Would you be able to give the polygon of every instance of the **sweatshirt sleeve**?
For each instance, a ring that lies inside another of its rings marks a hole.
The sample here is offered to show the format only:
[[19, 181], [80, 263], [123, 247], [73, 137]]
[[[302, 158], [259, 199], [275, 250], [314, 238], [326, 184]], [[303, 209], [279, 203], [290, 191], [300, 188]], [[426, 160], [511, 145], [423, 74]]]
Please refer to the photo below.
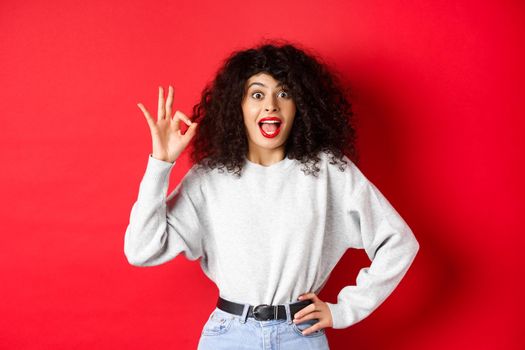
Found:
[[364, 249], [372, 264], [360, 270], [356, 279], [356, 285], [350, 285], [343, 288], [337, 296], [337, 303], [327, 303], [332, 315], [334, 329], [341, 329], [346, 328], [362, 320], [372, 313], [393, 291], [406, 273], [413, 261], [419, 249], [419, 244], [409, 226], [378, 189], [375, 185], [368, 180], [353, 163], [351, 166], [352, 180], [346, 181], [344, 196], [345, 210], [344, 217], [346, 221], [345, 229], [348, 234], [347, 238], [348, 248], [355, 248]]
[[198, 215], [198, 206], [191, 200], [186, 187], [188, 186], [193, 176], [191, 169], [168, 197], [166, 194], [169, 183], [169, 176], [175, 164], [156, 159], [150, 153], [146, 170], [139, 187], [138, 198], [132, 207], [129, 221], [124, 238], [124, 253], [129, 263], [135, 266], [153, 266], [165, 263], [183, 253], [188, 260], [196, 260], [203, 255], [202, 229]]

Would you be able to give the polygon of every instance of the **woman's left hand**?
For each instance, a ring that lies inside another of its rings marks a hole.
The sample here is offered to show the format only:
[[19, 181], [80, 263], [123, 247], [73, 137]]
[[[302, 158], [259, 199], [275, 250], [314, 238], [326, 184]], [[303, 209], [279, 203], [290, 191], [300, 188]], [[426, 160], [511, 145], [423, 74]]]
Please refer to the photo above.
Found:
[[333, 325], [332, 315], [328, 306], [326, 303], [319, 299], [315, 293], [307, 293], [300, 296], [299, 300], [303, 301], [304, 300], [311, 299], [313, 302], [299, 311], [293, 315], [294, 319], [293, 322], [296, 324], [312, 319], [319, 319], [319, 321], [312, 326], [308, 328], [303, 331], [303, 335], [306, 335], [312, 332], [328, 327], [332, 327]]

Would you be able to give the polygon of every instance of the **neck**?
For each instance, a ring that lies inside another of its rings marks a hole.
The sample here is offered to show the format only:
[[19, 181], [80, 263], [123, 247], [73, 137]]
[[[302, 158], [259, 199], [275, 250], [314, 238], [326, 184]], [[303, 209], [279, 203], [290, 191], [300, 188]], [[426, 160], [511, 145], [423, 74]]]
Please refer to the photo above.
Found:
[[264, 149], [255, 150], [251, 149], [248, 152], [247, 156], [248, 160], [254, 163], [260, 164], [264, 166], [268, 166], [278, 162], [285, 158], [284, 146], [279, 148], [270, 150]]

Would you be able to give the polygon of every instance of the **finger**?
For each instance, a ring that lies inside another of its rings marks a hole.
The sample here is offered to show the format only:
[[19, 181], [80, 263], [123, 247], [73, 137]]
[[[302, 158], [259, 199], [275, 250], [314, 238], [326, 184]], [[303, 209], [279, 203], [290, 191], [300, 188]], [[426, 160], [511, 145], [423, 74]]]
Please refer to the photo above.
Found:
[[316, 294], [312, 292], [308, 293], [306, 293], [299, 296], [298, 298], [299, 300], [303, 300], [312, 299], [312, 301], [316, 302], [318, 298]]
[[168, 95], [166, 103], [166, 117], [167, 119], [171, 118], [172, 112], [173, 99], [173, 95], [174, 91], [173, 92], [173, 88], [170, 84], [169, 88]]
[[170, 125], [174, 131], [180, 131], [180, 124], [179, 126], [180, 114], [181, 112], [177, 110], [174, 115], [171, 121], [171, 125]]
[[199, 123], [192, 123], [192, 125], [187, 128], [185, 135], [184, 133], [184, 137], [186, 137], [188, 142], [193, 138], [196, 133], [197, 128], [198, 124]]
[[315, 306], [313, 303], [303, 308], [296, 313], [294, 315], [294, 319], [299, 319], [312, 312], [316, 311]]
[[308, 328], [307, 328], [301, 332], [303, 335], [307, 335], [323, 328], [319, 324], [319, 322], [315, 324]]
[[296, 317], [293, 319], [293, 323], [298, 324], [308, 320], [315, 319], [320, 319], [323, 317], [323, 313], [321, 311], [317, 310], [313, 311], [300, 317]]
[[184, 134], [183, 134], [181, 129], [177, 130], [178, 135], [182, 137], [183, 138], [185, 143], [188, 144], [195, 135], [197, 131], [198, 123], [193, 122], [191, 126], [189, 126]]
[[160, 85], [159, 87], [158, 106], [158, 120], [161, 120], [165, 118], [165, 111], [164, 94], [163, 89]]
[[189, 126], [191, 126], [192, 122], [191, 121], [183, 112], [179, 111], [177, 111], [179, 115], [178, 114], [179, 119], [180, 119], [184, 122]]
[[155, 125], [155, 123], [149, 112], [147, 110], [141, 103], [137, 103], [138, 107], [141, 109], [148, 124], [151, 127]]

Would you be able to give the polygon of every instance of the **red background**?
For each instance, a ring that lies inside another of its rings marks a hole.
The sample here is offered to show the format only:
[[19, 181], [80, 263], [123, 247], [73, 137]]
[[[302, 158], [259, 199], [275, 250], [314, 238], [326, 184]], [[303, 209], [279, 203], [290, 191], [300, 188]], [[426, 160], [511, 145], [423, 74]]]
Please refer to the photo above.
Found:
[[[525, 6], [519, 1], [243, 1], [218, 2], [164, 1], [1, 1], [0, 6], [0, 92], [2, 123], [0, 130], [0, 190], [2, 194], [0, 274], [0, 349], [121, 349], [195, 349], [203, 325], [215, 305], [218, 291], [197, 266], [181, 256], [154, 269], [129, 266], [123, 253], [123, 237], [152, 145], [148, 127], [136, 103], [141, 102], [155, 112], [158, 86], [175, 86], [175, 108], [189, 114], [201, 91], [225, 57], [234, 49], [247, 48], [263, 38], [283, 38], [305, 44], [338, 69], [351, 89], [359, 130], [360, 168], [388, 198], [412, 228], [422, 247], [411, 269], [394, 293], [370, 317], [344, 330], [327, 329], [332, 349], [523, 349], [524, 279], [522, 259], [523, 167], [523, 110], [525, 86]], [[363, 251], [348, 251], [319, 297], [332, 303], [343, 286], [354, 283], [358, 269], [369, 264]], [[170, 192], [190, 167], [186, 152], [172, 174]]]

